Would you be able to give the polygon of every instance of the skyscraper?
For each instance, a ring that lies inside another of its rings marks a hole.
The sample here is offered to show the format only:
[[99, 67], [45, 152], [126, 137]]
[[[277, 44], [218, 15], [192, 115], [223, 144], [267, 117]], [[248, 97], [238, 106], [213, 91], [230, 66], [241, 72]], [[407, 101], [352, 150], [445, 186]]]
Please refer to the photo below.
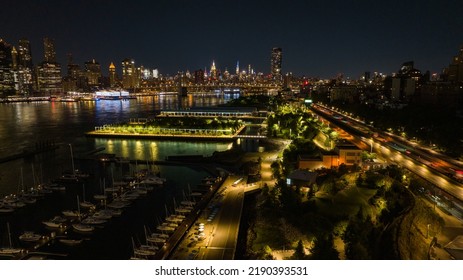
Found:
[[44, 61], [38, 65], [37, 69], [38, 85], [38, 89], [41, 93], [49, 95], [60, 93], [62, 92], [62, 88], [61, 65], [55, 61], [56, 54], [53, 40], [48, 38], [44, 38]]
[[94, 59], [90, 61], [85, 62], [85, 75], [87, 79], [89, 87], [95, 86], [98, 86], [100, 81], [99, 81], [101, 77], [101, 67], [99, 63]]
[[[85, 87], [86, 83], [86, 79], [82, 77], [81, 69], [80, 69], [79, 65], [73, 63], [73, 57], [71, 53], [68, 53], [67, 75], [63, 78], [62, 83], [63, 91], [67, 92], [72, 91], [76, 91]], [[81, 82], [78, 87], [79, 80]]]
[[203, 84], [204, 82], [204, 70], [200, 69], [199, 69], [195, 71], [194, 70], [194, 74], [195, 84]]
[[54, 43], [54, 40], [46, 37], [45, 39], [44, 37], [44, 61], [47, 62], [53, 63], [56, 62], [56, 55]]
[[459, 53], [459, 54], [453, 57], [452, 61], [449, 65], [445, 72], [447, 73], [447, 77], [448, 81], [455, 83], [462, 83], [463, 81], [463, 46], [461, 46]]
[[272, 78], [276, 80], [281, 80], [282, 74], [281, 75], [282, 65], [282, 49], [280, 48], [274, 48], [272, 49], [271, 58], [271, 70]]
[[5, 94], [14, 94], [14, 84], [13, 65], [12, 50], [12, 46], [1, 39], [0, 40], [0, 93]]
[[128, 89], [132, 89], [138, 86], [138, 81], [137, 72], [135, 66], [135, 61], [132, 59], [126, 59], [122, 61], [122, 82], [123, 88]]
[[210, 76], [211, 80], [217, 80], [217, 70], [215, 65], [215, 61], [213, 61], [211, 67], [210, 72]]
[[21, 39], [19, 40], [18, 51], [19, 59], [19, 63], [22, 67], [32, 69], [33, 67], [31, 51], [30, 43], [29, 40], [25, 39]]
[[109, 73], [110, 87], [113, 88], [116, 86], [116, 68], [112, 61], [109, 67]]
[[18, 46], [18, 62], [17, 73], [16, 77], [17, 91], [20, 94], [32, 94], [36, 76], [34, 75], [32, 59], [30, 43], [28, 39], [20, 39]]

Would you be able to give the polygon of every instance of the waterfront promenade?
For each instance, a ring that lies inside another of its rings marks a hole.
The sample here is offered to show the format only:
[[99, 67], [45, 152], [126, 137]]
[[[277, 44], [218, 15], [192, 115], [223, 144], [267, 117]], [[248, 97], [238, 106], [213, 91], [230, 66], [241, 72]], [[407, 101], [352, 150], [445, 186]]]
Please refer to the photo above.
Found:
[[233, 260], [235, 255], [244, 199], [244, 195], [247, 177], [232, 175], [226, 179], [210, 201], [207, 207], [201, 211], [193, 225], [184, 237], [169, 259], [186, 259], [209, 260]]

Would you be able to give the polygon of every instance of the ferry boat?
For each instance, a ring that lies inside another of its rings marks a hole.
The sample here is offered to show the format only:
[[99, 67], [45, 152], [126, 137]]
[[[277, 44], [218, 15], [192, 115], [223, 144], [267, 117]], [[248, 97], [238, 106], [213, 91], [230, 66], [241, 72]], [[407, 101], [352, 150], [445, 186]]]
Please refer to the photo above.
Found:
[[101, 100], [118, 100], [135, 99], [136, 97], [130, 95], [129, 92], [121, 90], [120, 91], [116, 90], [110, 90], [108, 91], [99, 91], [95, 92], [95, 98]]

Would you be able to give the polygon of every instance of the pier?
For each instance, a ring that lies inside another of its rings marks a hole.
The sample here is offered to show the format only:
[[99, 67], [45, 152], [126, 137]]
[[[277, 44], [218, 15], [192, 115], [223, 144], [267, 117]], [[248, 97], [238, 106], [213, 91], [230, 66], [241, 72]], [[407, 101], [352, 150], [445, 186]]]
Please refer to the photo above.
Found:
[[34, 156], [38, 154], [55, 150], [59, 148], [59, 145], [57, 144], [53, 141], [40, 141], [42, 142], [37, 142], [33, 148], [25, 149], [21, 152], [11, 155], [3, 157], [0, 158], [0, 163], [3, 163], [11, 161], [18, 159], [30, 157]]

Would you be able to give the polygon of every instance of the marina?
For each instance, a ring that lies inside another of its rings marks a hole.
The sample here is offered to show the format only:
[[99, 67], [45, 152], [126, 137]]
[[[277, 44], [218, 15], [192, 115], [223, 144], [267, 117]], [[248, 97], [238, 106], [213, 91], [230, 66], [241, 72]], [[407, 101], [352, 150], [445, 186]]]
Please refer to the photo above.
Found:
[[[0, 252], [0, 256], [14, 259], [29, 258], [31, 254], [47, 253], [49, 257], [53, 255], [54, 251], [49, 248], [61, 248], [56, 253], [60, 256], [67, 256], [74, 258], [69, 251], [78, 246], [82, 247], [87, 243], [92, 243], [93, 234], [99, 231], [104, 231], [105, 227], [115, 219], [119, 219], [124, 216], [128, 220], [138, 213], [126, 214], [130, 208], [137, 207], [139, 200], [144, 199], [145, 203], [149, 201], [151, 194], [164, 187], [165, 180], [147, 169], [143, 169], [133, 176], [133, 181], [120, 182], [118, 187], [111, 194], [100, 200], [93, 199], [94, 205], [87, 207], [82, 207], [80, 196], [76, 194], [76, 206], [72, 209], [64, 210], [51, 218], [41, 221], [42, 226], [34, 231], [25, 231], [17, 238], [21, 246], [16, 250], [5, 250]], [[189, 199], [181, 201], [177, 207], [175, 202], [171, 209], [174, 214], [169, 214], [167, 204], [164, 205], [165, 211], [164, 223], [157, 220], [158, 226], [150, 230], [149, 240], [146, 232], [149, 225], [144, 225], [145, 235], [145, 241], [151, 244], [160, 243], [160, 239], [164, 237], [164, 244], [176, 244], [182, 235], [178, 233], [178, 228], [183, 228], [185, 222], [193, 219], [192, 214], [198, 209], [195, 201], [200, 202], [207, 198], [209, 194], [216, 190], [211, 184], [207, 190], [199, 183], [196, 193], [202, 192], [201, 196], [188, 196]], [[75, 182], [64, 183], [66, 190], [76, 191]], [[144, 182], [147, 178], [157, 178], [156, 183], [149, 184], [151, 188]], [[141, 254], [142, 257], [159, 258], [160, 251], [156, 250], [156, 254], [151, 255]], [[41, 200], [46, 203], [53, 199], [51, 192], [48, 197], [44, 195]], [[135, 255], [140, 256], [140, 251], [134, 247], [134, 252], [139, 252]], [[216, 178], [214, 184], [218, 184], [220, 180]], [[84, 181], [90, 178], [85, 176]], [[204, 202], [200, 205], [204, 208]], [[165, 234], [170, 232], [172, 236]]]

